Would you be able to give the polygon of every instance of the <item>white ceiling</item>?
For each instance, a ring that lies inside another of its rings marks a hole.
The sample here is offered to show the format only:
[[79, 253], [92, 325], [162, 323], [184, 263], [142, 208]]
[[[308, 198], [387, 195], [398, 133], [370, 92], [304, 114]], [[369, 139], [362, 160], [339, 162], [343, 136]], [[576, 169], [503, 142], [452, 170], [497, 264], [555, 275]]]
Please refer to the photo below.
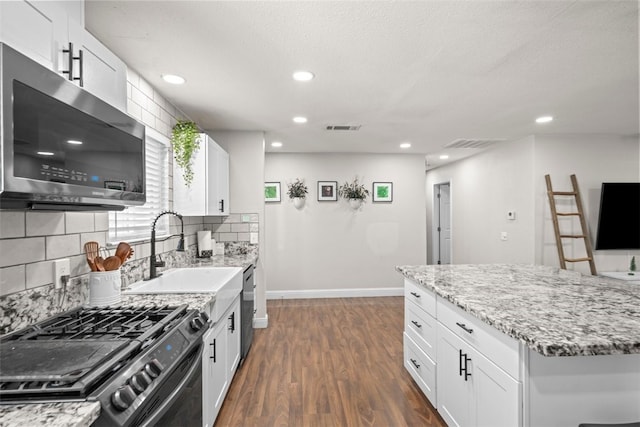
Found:
[[[400, 142], [411, 141], [412, 148], [403, 152], [424, 153], [432, 167], [441, 163], [437, 155], [448, 152], [453, 160], [474, 152], [469, 149], [444, 149], [445, 145], [457, 139], [504, 139], [511, 141], [536, 133], [607, 134], [637, 135], [639, 131], [639, 88], [638, 1], [292, 1], [87, 1], [85, 7], [87, 28], [204, 130], [265, 130], [268, 151], [277, 151], [268, 145], [274, 140], [283, 141], [282, 152], [356, 152], [397, 153]], [[292, 72], [301, 69], [313, 71], [317, 78], [307, 83], [293, 81]], [[160, 79], [166, 73], [183, 75], [187, 81], [183, 86], [171, 86]], [[359, 131], [326, 131], [326, 125], [362, 125]], [[544, 114], [554, 115], [555, 121], [545, 125], [534, 124], [534, 118]], [[302, 126], [291, 122], [294, 115], [306, 115], [310, 121]]]

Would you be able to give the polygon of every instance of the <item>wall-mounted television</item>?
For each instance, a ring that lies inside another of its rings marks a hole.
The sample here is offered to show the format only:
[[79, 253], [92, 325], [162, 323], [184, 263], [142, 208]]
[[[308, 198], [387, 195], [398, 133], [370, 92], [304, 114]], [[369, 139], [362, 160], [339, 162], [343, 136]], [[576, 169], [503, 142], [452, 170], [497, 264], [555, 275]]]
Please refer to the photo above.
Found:
[[624, 249], [640, 249], [640, 183], [603, 183], [602, 188], [595, 250]]

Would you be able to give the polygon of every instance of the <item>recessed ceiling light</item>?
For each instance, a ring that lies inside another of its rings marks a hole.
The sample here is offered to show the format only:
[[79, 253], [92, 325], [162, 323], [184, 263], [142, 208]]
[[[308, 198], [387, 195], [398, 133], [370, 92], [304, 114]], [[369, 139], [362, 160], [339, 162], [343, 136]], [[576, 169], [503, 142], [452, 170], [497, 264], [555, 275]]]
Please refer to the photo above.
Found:
[[42, 151], [38, 151], [37, 154], [45, 156], [52, 156], [55, 154], [52, 152]]
[[82, 141], [76, 140], [67, 140], [68, 145], [69, 144], [76, 145], [82, 145], [83, 143]]
[[439, 158], [443, 160], [445, 160], [449, 158], [449, 155], [443, 154], [444, 155], [440, 155]]
[[409, 148], [411, 147], [411, 143], [405, 142], [400, 144], [400, 148], [405, 149]]
[[272, 148], [273, 147], [277, 147], [276, 148], [282, 147], [283, 143], [278, 141], [275, 141], [271, 143]]
[[543, 116], [539, 117], [535, 120], [537, 124], [538, 123], [547, 123], [552, 121], [553, 119], [553, 117], [551, 116]]
[[171, 84], [180, 85], [185, 83], [185, 79], [183, 77], [176, 75], [168, 74], [164, 74], [166, 75], [162, 75], [163, 80]]
[[297, 116], [293, 118], [293, 121], [296, 123], [305, 123], [309, 120], [305, 117], [299, 116]]
[[315, 76], [312, 72], [306, 71], [300, 70], [302, 71], [297, 71], [293, 73], [293, 76], [294, 80], [299, 81], [308, 81], [312, 80]]

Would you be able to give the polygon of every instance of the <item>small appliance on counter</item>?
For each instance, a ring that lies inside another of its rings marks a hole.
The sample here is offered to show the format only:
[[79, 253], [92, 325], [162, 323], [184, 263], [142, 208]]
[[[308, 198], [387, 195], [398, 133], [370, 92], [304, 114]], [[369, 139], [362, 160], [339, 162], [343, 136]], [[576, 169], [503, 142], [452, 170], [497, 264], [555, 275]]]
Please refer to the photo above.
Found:
[[210, 229], [203, 231], [197, 231], [197, 255], [195, 255], [199, 258], [209, 258], [215, 254], [215, 240], [212, 240], [211, 233]]

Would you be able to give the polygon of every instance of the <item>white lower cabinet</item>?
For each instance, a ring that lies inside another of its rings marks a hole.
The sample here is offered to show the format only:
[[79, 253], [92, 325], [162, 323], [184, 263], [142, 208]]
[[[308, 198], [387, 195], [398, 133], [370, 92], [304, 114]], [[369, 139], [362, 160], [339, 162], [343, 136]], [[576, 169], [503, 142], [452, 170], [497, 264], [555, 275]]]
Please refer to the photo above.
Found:
[[438, 400], [437, 409], [449, 426], [459, 426], [514, 427], [520, 425], [520, 383], [506, 373], [439, 322], [438, 327], [437, 356]]
[[210, 427], [214, 424], [239, 363], [240, 357], [240, 297], [238, 296], [224, 315], [219, 318], [203, 338], [205, 346], [202, 363], [203, 427]]
[[519, 344], [514, 340], [473, 318], [462, 310], [423, 287], [405, 279], [404, 366], [431, 403], [450, 427], [518, 427], [522, 426], [522, 386], [518, 376]]

